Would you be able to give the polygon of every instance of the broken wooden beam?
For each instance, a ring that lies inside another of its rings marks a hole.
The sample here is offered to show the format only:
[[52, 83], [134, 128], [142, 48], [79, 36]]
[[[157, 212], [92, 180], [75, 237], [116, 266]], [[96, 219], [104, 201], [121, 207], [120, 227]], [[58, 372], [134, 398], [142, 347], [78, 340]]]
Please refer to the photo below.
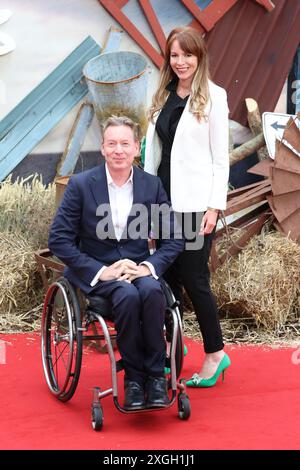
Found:
[[271, 12], [275, 7], [274, 3], [270, 0], [256, 0], [256, 2], [260, 4], [269, 12]]
[[230, 165], [234, 164], [255, 152], [259, 149], [265, 145], [265, 139], [263, 133], [261, 133], [257, 135], [257, 136], [241, 145], [230, 152], [229, 156], [230, 160]]
[[[249, 126], [254, 136], [256, 136], [263, 132], [261, 115], [259, 109], [257, 102], [251, 98], [246, 98], [245, 101], [248, 114], [248, 120]], [[257, 150], [258, 159], [261, 161], [262, 160], [269, 158], [269, 156], [266, 145]]]

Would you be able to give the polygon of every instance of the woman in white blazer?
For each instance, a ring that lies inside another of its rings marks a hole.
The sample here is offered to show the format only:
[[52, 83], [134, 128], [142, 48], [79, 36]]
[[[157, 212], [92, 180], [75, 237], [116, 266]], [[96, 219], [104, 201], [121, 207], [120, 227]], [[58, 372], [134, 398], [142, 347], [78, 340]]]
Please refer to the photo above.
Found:
[[186, 244], [186, 250], [180, 254], [165, 276], [178, 300], [182, 303], [182, 288], [184, 287], [192, 302], [203, 338], [205, 356], [202, 365], [188, 382], [186, 386], [201, 387], [213, 386], [220, 375], [231, 364], [228, 355], [223, 351], [224, 347], [216, 303], [210, 288], [208, 262], [219, 211], [226, 208], [229, 167], [228, 142], [228, 108], [226, 91], [212, 82], [209, 78], [207, 50], [199, 32], [189, 26], [172, 30], [167, 40], [164, 63], [161, 70], [158, 88], [153, 97], [146, 139], [144, 170], [159, 176], [170, 199], [174, 210], [183, 224], [185, 237], [192, 222], [192, 230], [196, 236], [188, 236], [191, 242]]

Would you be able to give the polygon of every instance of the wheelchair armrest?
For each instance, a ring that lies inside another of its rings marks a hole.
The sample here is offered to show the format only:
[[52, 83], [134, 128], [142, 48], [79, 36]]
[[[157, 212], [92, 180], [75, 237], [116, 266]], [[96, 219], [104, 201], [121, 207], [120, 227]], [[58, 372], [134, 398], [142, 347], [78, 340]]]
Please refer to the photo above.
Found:
[[163, 279], [160, 279], [161, 283], [166, 300], [167, 304], [167, 307], [172, 308], [178, 307], [179, 303], [176, 299], [168, 283]]

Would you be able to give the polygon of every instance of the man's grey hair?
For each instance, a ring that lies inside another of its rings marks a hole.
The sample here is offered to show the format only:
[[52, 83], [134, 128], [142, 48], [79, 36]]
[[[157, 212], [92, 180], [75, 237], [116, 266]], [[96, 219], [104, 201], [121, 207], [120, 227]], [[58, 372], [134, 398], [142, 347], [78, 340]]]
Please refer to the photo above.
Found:
[[112, 115], [112, 116], [108, 118], [101, 124], [102, 138], [103, 140], [104, 138], [104, 134], [108, 127], [113, 126], [127, 126], [131, 128], [133, 132], [135, 142], [136, 141], [140, 141], [141, 137], [141, 132], [140, 125], [129, 118], [130, 117], [124, 116], [118, 116]]

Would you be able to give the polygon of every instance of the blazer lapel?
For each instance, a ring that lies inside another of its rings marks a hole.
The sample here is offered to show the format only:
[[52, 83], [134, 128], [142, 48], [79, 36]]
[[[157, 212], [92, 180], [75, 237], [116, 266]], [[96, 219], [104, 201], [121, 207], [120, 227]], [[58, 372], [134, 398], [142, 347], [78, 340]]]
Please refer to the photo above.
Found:
[[108, 203], [109, 205], [109, 198], [107, 180], [105, 170], [105, 165], [103, 164], [97, 168], [98, 171], [94, 173], [91, 177], [89, 182], [92, 193], [94, 198], [97, 205], [97, 207], [101, 204]]

